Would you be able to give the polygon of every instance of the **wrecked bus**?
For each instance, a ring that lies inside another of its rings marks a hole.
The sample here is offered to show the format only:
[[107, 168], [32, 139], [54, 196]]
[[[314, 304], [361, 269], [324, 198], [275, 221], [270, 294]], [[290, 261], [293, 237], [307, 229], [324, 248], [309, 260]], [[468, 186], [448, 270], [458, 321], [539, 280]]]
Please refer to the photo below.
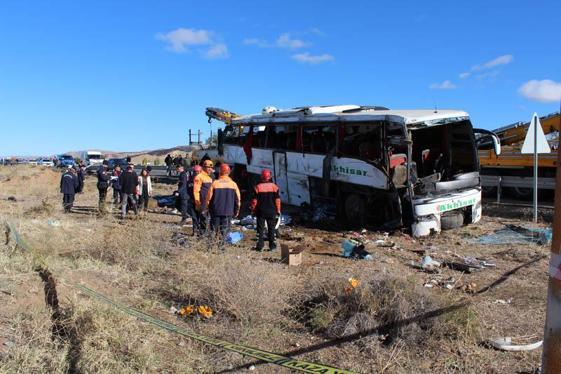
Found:
[[404, 225], [411, 227], [412, 236], [422, 236], [479, 221], [482, 213], [479, 168], [474, 131], [467, 113], [453, 110], [392, 110], [382, 107], [345, 105], [306, 107], [284, 110], [268, 107], [260, 114], [241, 116], [216, 108], [207, 108], [207, 116], [223, 121], [227, 126], [218, 133], [218, 152], [224, 161], [234, 166], [234, 176], [254, 184], [264, 168], [270, 169], [281, 192], [281, 200], [287, 204], [297, 206], [308, 204], [312, 207], [330, 203], [336, 205], [337, 215], [356, 225], [370, 225], [391, 230]]

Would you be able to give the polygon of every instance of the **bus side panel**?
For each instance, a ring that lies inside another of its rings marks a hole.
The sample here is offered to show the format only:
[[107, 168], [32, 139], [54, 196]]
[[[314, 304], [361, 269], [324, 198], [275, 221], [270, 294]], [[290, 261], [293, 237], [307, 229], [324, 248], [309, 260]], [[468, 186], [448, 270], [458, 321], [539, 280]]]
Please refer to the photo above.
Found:
[[224, 159], [227, 163], [232, 164], [238, 164], [247, 165], [247, 158], [242, 147], [241, 146], [225, 145], [224, 150]]
[[288, 180], [289, 200], [288, 202], [290, 205], [299, 206], [303, 203], [311, 204], [310, 192], [309, 179], [306, 175], [295, 173], [288, 172]]
[[[251, 164], [247, 166], [247, 171], [254, 174], [260, 174], [264, 168], [273, 171], [274, 167], [273, 160], [273, 152], [269, 149], [260, 149], [252, 148], [252, 157]], [[245, 164], [247, 160], [244, 152]]]

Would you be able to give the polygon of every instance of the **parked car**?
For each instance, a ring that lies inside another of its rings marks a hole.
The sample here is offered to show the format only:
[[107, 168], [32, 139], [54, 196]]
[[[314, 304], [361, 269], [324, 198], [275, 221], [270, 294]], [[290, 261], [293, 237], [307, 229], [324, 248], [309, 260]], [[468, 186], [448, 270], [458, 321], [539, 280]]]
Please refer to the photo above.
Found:
[[126, 169], [127, 165], [128, 165], [127, 160], [126, 158], [111, 158], [113, 159], [109, 159], [107, 163], [108, 165], [108, 169], [110, 170], [112, 170], [116, 167], [114, 166], [120, 165], [123, 170]]
[[73, 157], [69, 155], [61, 155], [59, 158], [59, 167], [63, 168], [71, 166], [76, 166], [76, 163]]
[[44, 159], [40, 159], [37, 163], [38, 165], [50, 167], [54, 167], [54, 162], [50, 159], [46, 158]]

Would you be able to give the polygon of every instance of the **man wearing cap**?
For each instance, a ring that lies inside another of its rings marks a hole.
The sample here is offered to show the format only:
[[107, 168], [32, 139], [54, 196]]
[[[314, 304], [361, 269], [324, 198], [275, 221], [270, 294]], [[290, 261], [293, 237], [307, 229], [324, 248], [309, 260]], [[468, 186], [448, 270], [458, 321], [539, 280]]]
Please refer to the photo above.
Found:
[[241, 204], [240, 192], [236, 183], [229, 177], [230, 171], [230, 167], [223, 162], [220, 166], [220, 177], [212, 183], [207, 195], [208, 207], [211, 217], [211, 226], [215, 233], [220, 235], [222, 241], [226, 237], [230, 230], [231, 222], [232, 217], [237, 217], [239, 213]]
[[136, 198], [137, 187], [139, 184], [138, 177], [136, 173], [133, 168], [134, 164], [129, 163], [125, 172], [121, 173], [119, 179], [119, 183], [121, 187], [122, 195], [122, 207], [121, 218], [125, 218], [127, 210], [127, 206], [130, 206], [134, 211], [136, 216], [138, 214], [138, 210]]
[[258, 241], [256, 249], [261, 252], [264, 247], [264, 241], [265, 237], [264, 232], [266, 222], [267, 226], [267, 237], [269, 244], [269, 250], [276, 250], [275, 233], [275, 227], [281, 212], [281, 203], [279, 190], [278, 186], [271, 181], [271, 173], [269, 169], [264, 169], [261, 174], [261, 182], [255, 186], [254, 192], [254, 196], [251, 202], [251, 212], [257, 219], [257, 229]]
[[108, 171], [108, 166], [106, 161], [103, 161], [102, 167], [98, 169], [97, 174], [98, 181], [97, 186], [99, 194], [99, 211], [102, 215], [106, 212], [105, 207], [105, 203], [108, 187], [109, 189], [109, 183], [111, 179], [111, 175]]
[[199, 234], [203, 233], [207, 228], [207, 222], [208, 218], [207, 214], [208, 210], [207, 205], [207, 201], [208, 192], [213, 182], [211, 176], [214, 170], [213, 167], [213, 162], [210, 160], [206, 160], [203, 164], [202, 170], [199, 174], [195, 176], [193, 184], [193, 196], [196, 210], [199, 215]]
[[182, 219], [179, 225], [185, 225], [188, 217], [188, 206], [189, 200], [188, 181], [188, 177], [183, 165], [177, 165], [176, 170], [179, 176], [178, 187], [178, 197], [180, 201], [180, 208]]
[[64, 213], [69, 213], [73, 205], [74, 200], [76, 191], [78, 188], [78, 179], [76, 175], [75, 169], [73, 167], [69, 167], [63, 175], [62, 174], [60, 185], [60, 190], [63, 195], [63, 201]]

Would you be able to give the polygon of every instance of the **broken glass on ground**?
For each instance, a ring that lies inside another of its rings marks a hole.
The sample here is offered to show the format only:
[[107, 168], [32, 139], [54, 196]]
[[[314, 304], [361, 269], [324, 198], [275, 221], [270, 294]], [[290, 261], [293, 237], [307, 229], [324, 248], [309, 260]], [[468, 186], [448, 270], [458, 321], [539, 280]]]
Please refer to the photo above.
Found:
[[523, 244], [532, 243], [540, 245], [546, 245], [550, 243], [552, 238], [552, 228], [531, 228], [515, 225], [506, 225], [505, 228], [500, 229], [488, 234], [469, 240], [469, 242], [475, 244], [492, 245], [515, 244]]

